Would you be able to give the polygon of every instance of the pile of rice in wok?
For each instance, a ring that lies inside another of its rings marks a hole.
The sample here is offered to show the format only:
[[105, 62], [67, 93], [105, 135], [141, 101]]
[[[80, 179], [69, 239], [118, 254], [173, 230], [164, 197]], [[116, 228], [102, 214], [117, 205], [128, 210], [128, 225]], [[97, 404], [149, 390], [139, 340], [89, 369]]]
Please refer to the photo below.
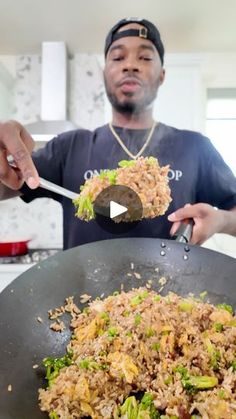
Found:
[[236, 317], [231, 306], [224, 304], [214, 306], [200, 298], [187, 297], [183, 298], [172, 293], [164, 297], [152, 290], [143, 287], [126, 292], [117, 293], [102, 300], [94, 300], [82, 311], [74, 309], [72, 321], [73, 334], [65, 356], [59, 359], [45, 358], [44, 363], [47, 369], [48, 388], [39, 390], [40, 409], [49, 413], [50, 419], [66, 419], [90, 417], [96, 419], [104, 418], [145, 419], [159, 418], [166, 419], [194, 419], [198, 418], [211, 419], [236, 419]]
[[[137, 194], [140, 199], [142, 206], [142, 216], [136, 219], [130, 216], [130, 220], [127, 216], [114, 221], [132, 221], [143, 218], [153, 218], [164, 214], [168, 208], [171, 201], [170, 190], [167, 177], [169, 166], [165, 166], [161, 167], [157, 159], [153, 157], [141, 157], [136, 160], [123, 160], [118, 163], [119, 168], [112, 170], [105, 170], [101, 173], [86, 181], [82, 187], [79, 195], [74, 201], [76, 209], [76, 216], [82, 220], [89, 221], [95, 218], [94, 203], [99, 194], [107, 188], [114, 185], [124, 186], [128, 187]], [[128, 202], [122, 202], [122, 205], [130, 206]]]

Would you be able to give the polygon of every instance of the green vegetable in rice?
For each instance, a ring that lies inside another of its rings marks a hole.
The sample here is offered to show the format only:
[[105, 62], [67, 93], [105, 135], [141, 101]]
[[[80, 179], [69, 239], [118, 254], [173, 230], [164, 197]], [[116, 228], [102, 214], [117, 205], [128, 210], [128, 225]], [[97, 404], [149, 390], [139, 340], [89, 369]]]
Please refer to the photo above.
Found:
[[100, 369], [100, 365], [95, 361], [91, 359], [86, 358], [82, 360], [78, 363], [79, 367], [86, 369], [96, 370]]
[[117, 418], [118, 417], [122, 419], [158, 419], [160, 418], [160, 414], [156, 408], [155, 408], [152, 395], [149, 393], [145, 393], [140, 402], [136, 400], [135, 396], [131, 396], [127, 398], [120, 408], [119, 411]]
[[224, 303], [216, 305], [216, 307], [227, 311], [231, 314], [233, 314], [234, 311], [231, 305]]
[[146, 332], [146, 336], [149, 338], [155, 335], [155, 330], [151, 328], [148, 328]]
[[207, 296], [208, 292], [206, 291], [204, 291], [199, 294], [199, 295], [202, 300]]
[[221, 359], [221, 355], [220, 353], [211, 342], [209, 338], [206, 338], [205, 340], [206, 348], [208, 352], [211, 356], [211, 360], [210, 363], [213, 368], [214, 371], [217, 371], [219, 368], [219, 363]]
[[43, 363], [43, 364], [46, 368], [46, 377], [45, 377], [48, 381], [48, 385], [50, 386], [53, 382], [54, 379], [58, 376], [61, 369], [68, 366], [72, 364], [72, 358], [73, 354], [72, 352], [68, 352], [67, 354], [60, 358], [54, 358], [50, 357], [44, 358]]
[[145, 291], [137, 295], [132, 298], [131, 299], [131, 305], [134, 306], [141, 304], [148, 296], [148, 291]]
[[107, 325], [110, 321], [109, 314], [107, 312], [104, 312], [100, 313], [100, 317], [106, 322]]
[[137, 402], [135, 396], [131, 396], [127, 398], [120, 408], [119, 411], [118, 417], [122, 418], [123, 419], [135, 419], [137, 418], [138, 410]]
[[75, 199], [73, 201], [74, 205], [77, 207], [77, 211], [76, 213], [79, 218], [85, 215], [86, 213], [86, 218], [87, 220], [91, 220], [95, 218], [95, 214], [92, 200], [91, 196], [88, 194], [86, 195], [80, 195]]
[[112, 339], [118, 336], [118, 332], [116, 328], [114, 327], [112, 327], [108, 329], [107, 334], [108, 332], [108, 337]]
[[232, 367], [234, 372], [236, 372], [236, 360], [231, 363], [231, 367]]
[[223, 324], [219, 323], [214, 323], [213, 326], [216, 332], [222, 332], [223, 330]]
[[119, 162], [118, 165], [118, 166], [122, 168], [126, 167], [130, 167], [134, 166], [135, 162], [135, 160], [123, 160]]
[[[62, 358], [44, 358], [49, 387], [39, 390], [39, 401], [41, 410], [48, 412], [49, 419], [57, 419], [65, 417], [111, 417], [123, 419], [177, 419], [176, 415], [181, 406], [191, 419], [198, 419], [204, 415], [210, 419], [223, 416], [226, 411], [233, 415], [235, 411], [234, 404], [234, 378], [236, 370], [236, 352], [235, 329], [236, 316], [222, 311], [222, 309], [190, 297], [183, 298], [172, 293], [161, 297], [154, 291], [143, 287], [126, 292], [122, 291], [99, 301], [90, 301], [86, 315], [81, 311], [72, 318], [73, 337], [67, 347], [68, 353]], [[140, 395], [145, 391], [140, 401]]]
[[[165, 213], [171, 201], [170, 190], [168, 183], [168, 178], [167, 174], [170, 166], [161, 167], [157, 159], [153, 157], [140, 157], [134, 160], [123, 160], [119, 162], [117, 169], [103, 169], [100, 173], [85, 181], [84, 185], [80, 185], [80, 192], [77, 197], [73, 200], [76, 210], [75, 215], [82, 220], [87, 221], [93, 220], [96, 216], [94, 209], [94, 204], [99, 194], [108, 187], [114, 185], [120, 185], [126, 187], [132, 187], [132, 190], [138, 194], [142, 202], [142, 215], [135, 211], [128, 211], [124, 217], [115, 221], [136, 221], [143, 218], [153, 218]], [[129, 207], [129, 204], [125, 202], [124, 205]]]
[[154, 351], [159, 351], [160, 349], [160, 343], [159, 342], [155, 342], [157, 343], [153, 343], [151, 346], [151, 349], [156, 350]]
[[110, 185], [114, 185], [116, 184], [116, 180], [117, 174], [116, 170], [104, 170], [106, 171], [102, 171], [99, 175], [99, 178], [102, 179], [108, 178], [107, 179], [109, 180], [110, 184]]
[[188, 312], [192, 312], [193, 306], [193, 304], [186, 300], [184, 300], [180, 302], [178, 308], [179, 306], [180, 311], [186, 312], [190, 313]]
[[[123, 160], [118, 163], [119, 168], [120, 167], [123, 168], [127, 167], [131, 167], [135, 165], [136, 161], [137, 160]], [[151, 164], [157, 163], [157, 159], [156, 158], [151, 156], [147, 158], [148, 163]]]
[[159, 302], [161, 300], [161, 296], [159, 295], [155, 295], [153, 300], [155, 301], [153, 302]]
[[53, 411], [49, 413], [49, 419], [59, 419], [59, 417], [55, 411]]
[[199, 390], [204, 390], [214, 388], [218, 383], [218, 378], [214, 376], [198, 376], [190, 375], [187, 369], [188, 368], [182, 367], [184, 366], [180, 366], [175, 369], [175, 372], [178, 372], [181, 376], [181, 382], [183, 387], [187, 392], [191, 394], [194, 393]]
[[135, 317], [134, 322], [136, 327], [137, 326], [141, 323], [141, 317], [142, 319], [141, 314], [136, 314]]

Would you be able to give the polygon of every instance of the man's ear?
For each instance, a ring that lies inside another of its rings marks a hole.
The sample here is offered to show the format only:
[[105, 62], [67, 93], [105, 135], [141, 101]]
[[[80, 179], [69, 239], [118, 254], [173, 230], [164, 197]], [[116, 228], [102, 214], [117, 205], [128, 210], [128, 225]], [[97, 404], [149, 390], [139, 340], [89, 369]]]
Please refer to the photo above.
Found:
[[165, 70], [166, 69], [162, 68], [159, 79], [160, 82], [159, 85], [162, 85], [165, 79]]

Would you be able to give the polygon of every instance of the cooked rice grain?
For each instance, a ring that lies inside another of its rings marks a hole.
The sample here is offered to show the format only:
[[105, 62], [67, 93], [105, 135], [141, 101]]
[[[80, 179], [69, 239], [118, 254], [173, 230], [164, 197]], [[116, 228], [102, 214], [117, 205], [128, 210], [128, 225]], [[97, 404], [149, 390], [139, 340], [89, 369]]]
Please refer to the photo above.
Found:
[[[113, 184], [130, 187], [138, 195], [142, 204], [142, 214], [141, 218], [153, 218], [165, 214], [171, 201], [170, 190], [167, 177], [169, 166], [161, 167], [157, 159], [152, 157], [139, 157], [137, 160], [133, 161], [133, 165], [116, 169], [115, 183], [105, 176], [97, 175], [86, 181], [81, 192], [78, 197], [74, 202], [77, 209], [76, 215], [87, 222], [95, 217], [91, 209], [96, 199], [101, 192]], [[125, 221], [126, 222], [140, 219], [139, 216], [135, 216], [135, 211], [128, 211], [121, 215], [114, 218], [115, 222]], [[89, 211], [86, 206], [82, 209], [81, 204], [84, 199], [88, 199], [91, 204]], [[129, 208], [129, 201], [122, 201], [121, 204]], [[125, 199], [123, 189], [122, 191], [122, 199]], [[114, 199], [113, 195], [110, 199]], [[116, 200], [119, 200], [117, 195]], [[130, 207], [132, 209], [132, 202]]]
[[[73, 337], [68, 346], [68, 351], [72, 351], [72, 364], [61, 369], [58, 376], [53, 380], [49, 388], [39, 390], [40, 409], [44, 411], [57, 413], [58, 418], [69, 419], [89, 416], [95, 419], [119, 418], [119, 408], [127, 397], [138, 392], [147, 392], [152, 395], [155, 407], [166, 418], [190, 418], [190, 414], [203, 419], [236, 419], [236, 316], [223, 309], [193, 298], [183, 298], [172, 293], [165, 297], [145, 288], [139, 288], [106, 298], [102, 301], [94, 301], [89, 304], [87, 311], [79, 314], [72, 321]], [[186, 376], [195, 378], [206, 376], [215, 383], [207, 389], [185, 386]], [[146, 414], [145, 418], [152, 417]]]

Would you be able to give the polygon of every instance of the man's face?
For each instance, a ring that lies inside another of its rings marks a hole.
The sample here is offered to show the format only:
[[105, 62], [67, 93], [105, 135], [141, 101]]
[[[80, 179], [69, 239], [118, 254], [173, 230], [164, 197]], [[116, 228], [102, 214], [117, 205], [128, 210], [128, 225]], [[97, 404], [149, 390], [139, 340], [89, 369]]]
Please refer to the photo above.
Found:
[[[119, 112], [128, 114], [141, 112], [151, 105], [156, 97], [158, 88], [164, 79], [164, 71], [162, 67], [159, 55], [153, 43], [149, 40], [137, 37], [124, 37], [114, 42], [109, 49], [106, 59], [104, 74], [105, 85], [108, 97], [113, 107]], [[137, 29], [142, 27], [140, 24], [132, 23], [120, 28], [123, 30], [133, 28]]]

